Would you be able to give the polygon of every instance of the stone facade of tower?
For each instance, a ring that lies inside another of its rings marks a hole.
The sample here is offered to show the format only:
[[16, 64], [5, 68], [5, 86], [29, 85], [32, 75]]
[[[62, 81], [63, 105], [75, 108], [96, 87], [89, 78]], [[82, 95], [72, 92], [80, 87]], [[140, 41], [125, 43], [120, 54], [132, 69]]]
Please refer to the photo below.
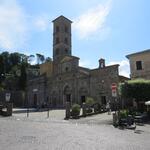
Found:
[[79, 58], [75, 56], [72, 56], [71, 39], [71, 21], [63, 16], [60, 16], [53, 21], [53, 61], [49, 64], [51, 72], [47, 73], [45, 70], [45, 74], [42, 68], [42, 72], [39, 76], [28, 81], [28, 101], [31, 106], [41, 106], [44, 104], [48, 104], [52, 107], [64, 107], [67, 100], [71, 102], [71, 104], [76, 103], [80, 104], [85, 102], [87, 97], [92, 97], [98, 102], [103, 105], [106, 105], [107, 101], [111, 101], [112, 105], [114, 103], [114, 99], [112, 96], [111, 86], [113, 82], [114, 83], [119, 84], [120, 78], [118, 71], [118, 64], [110, 66], [105, 66], [105, 59], [100, 59], [98, 68], [90, 69], [79, 66]]

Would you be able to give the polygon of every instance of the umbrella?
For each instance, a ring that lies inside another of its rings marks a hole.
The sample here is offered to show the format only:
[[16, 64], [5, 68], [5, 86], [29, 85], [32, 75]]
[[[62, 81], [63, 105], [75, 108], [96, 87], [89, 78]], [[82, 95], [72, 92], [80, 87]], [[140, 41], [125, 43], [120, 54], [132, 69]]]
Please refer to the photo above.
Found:
[[144, 103], [146, 104], [144, 105], [150, 105], [150, 101], [148, 101]]

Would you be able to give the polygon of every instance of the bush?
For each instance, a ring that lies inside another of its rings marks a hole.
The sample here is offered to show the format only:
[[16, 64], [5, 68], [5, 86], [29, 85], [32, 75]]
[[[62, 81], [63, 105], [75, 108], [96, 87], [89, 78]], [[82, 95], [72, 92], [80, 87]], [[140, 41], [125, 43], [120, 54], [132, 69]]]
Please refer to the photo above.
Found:
[[91, 97], [87, 97], [86, 102], [86, 103], [88, 106], [92, 106], [95, 102], [93, 98]]
[[80, 113], [80, 109], [81, 109], [80, 105], [76, 104], [75, 103], [72, 107], [71, 115], [74, 117], [78, 117]]
[[119, 114], [119, 117], [122, 118], [127, 118], [129, 114], [129, 111], [127, 110], [121, 110]]
[[94, 99], [91, 97], [87, 97], [86, 100], [86, 106], [87, 104], [86, 112], [88, 113], [92, 113], [93, 111], [93, 109], [92, 108], [95, 103]]
[[120, 84], [119, 89], [120, 89], [120, 93], [123, 98], [131, 99], [135, 99], [137, 102], [143, 100], [141, 101], [146, 101], [150, 99], [150, 80], [136, 79], [138, 80], [131, 80], [127, 82]]

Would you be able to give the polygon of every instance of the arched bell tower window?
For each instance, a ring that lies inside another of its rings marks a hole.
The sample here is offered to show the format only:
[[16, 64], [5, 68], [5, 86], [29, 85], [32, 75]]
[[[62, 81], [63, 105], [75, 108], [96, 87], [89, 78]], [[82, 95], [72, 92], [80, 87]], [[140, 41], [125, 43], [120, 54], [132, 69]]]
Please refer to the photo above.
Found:
[[104, 68], [104, 63], [102, 61], [101, 66], [101, 68]]
[[56, 26], [56, 32], [59, 32], [59, 26]]
[[68, 44], [68, 38], [65, 38], [64, 42], [66, 43], [64, 44]]
[[65, 32], [68, 33], [68, 28], [69, 27], [65, 26]]
[[66, 47], [65, 52], [67, 55], [68, 53], [68, 49]]
[[56, 37], [56, 43], [57, 45], [60, 41], [59, 42], [59, 37]]

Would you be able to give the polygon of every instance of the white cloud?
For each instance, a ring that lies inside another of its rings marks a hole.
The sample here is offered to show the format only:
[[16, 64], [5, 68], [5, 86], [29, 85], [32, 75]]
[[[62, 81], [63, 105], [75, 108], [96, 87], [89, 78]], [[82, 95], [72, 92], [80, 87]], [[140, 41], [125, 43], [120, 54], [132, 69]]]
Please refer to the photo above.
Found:
[[108, 63], [108, 65], [120, 64], [118, 65], [120, 65], [119, 68], [119, 74], [124, 76], [129, 77], [130, 71], [129, 66], [129, 62], [126, 60], [121, 60], [123, 61], [118, 62], [120, 61], [116, 62], [118, 61], [114, 62], [116, 61]]
[[26, 36], [27, 29], [26, 26], [26, 19], [25, 14], [23, 11], [23, 10], [17, 2], [16, 0], [1, 0], [0, 3], [0, 47], [8, 50], [9, 49], [15, 49], [19, 48], [19, 47], [24, 45], [24, 41], [25, 42], [27, 37]]
[[84, 13], [80, 16], [74, 20], [74, 22], [73, 26], [75, 30], [80, 37], [80, 38], [85, 39], [83, 38], [87, 38], [94, 34], [98, 32], [104, 31], [105, 27], [105, 25], [106, 19], [109, 13], [110, 13], [111, 7], [111, 0], [108, 0], [110, 1], [106, 1], [108, 2], [104, 4], [100, 4], [94, 8], [91, 9]]
[[90, 62], [86, 60], [82, 60], [82, 62], [80, 59], [79, 64], [79, 66], [86, 67], [88, 66], [89, 68]]
[[91, 62], [88, 60], [80, 60], [79, 62], [79, 66], [89, 68], [94, 68], [98, 67], [97, 63], [96, 65]]
[[40, 31], [44, 31], [48, 29], [47, 28], [49, 27], [49, 20], [47, 16], [45, 15], [40, 15], [40, 17], [38, 17], [34, 20], [34, 24], [36, 28]]

